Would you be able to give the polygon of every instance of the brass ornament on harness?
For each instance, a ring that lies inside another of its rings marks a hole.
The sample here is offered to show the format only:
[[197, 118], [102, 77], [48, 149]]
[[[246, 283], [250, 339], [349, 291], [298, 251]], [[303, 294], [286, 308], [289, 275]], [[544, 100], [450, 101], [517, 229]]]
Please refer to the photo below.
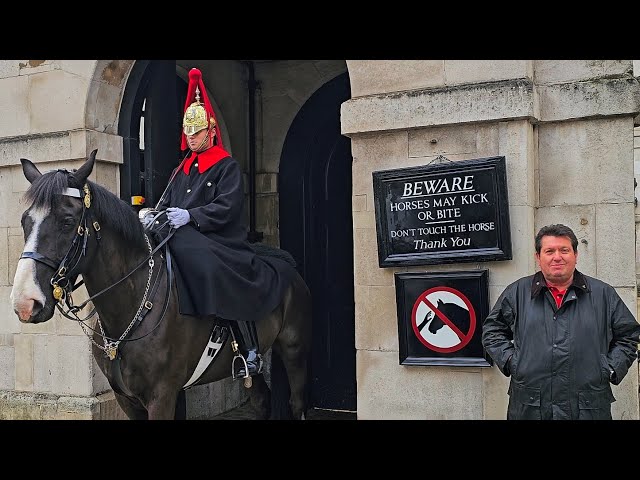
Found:
[[83, 188], [84, 194], [84, 204], [86, 208], [90, 208], [91, 202], [91, 195], [89, 189], [88, 184], [85, 184]]
[[113, 360], [116, 358], [118, 346], [116, 344], [109, 342], [109, 343], [105, 345], [104, 350], [109, 360]]
[[60, 301], [63, 297], [64, 292], [62, 288], [57, 283], [53, 283], [53, 297], [54, 297], [56, 301]]

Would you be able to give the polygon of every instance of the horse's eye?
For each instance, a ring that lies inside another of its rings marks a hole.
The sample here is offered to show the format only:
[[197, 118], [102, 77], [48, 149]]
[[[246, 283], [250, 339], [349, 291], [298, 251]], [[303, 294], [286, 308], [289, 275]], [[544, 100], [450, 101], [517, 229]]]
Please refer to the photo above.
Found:
[[72, 217], [68, 217], [64, 219], [63, 224], [64, 227], [70, 227], [74, 226], [75, 222], [75, 221]]

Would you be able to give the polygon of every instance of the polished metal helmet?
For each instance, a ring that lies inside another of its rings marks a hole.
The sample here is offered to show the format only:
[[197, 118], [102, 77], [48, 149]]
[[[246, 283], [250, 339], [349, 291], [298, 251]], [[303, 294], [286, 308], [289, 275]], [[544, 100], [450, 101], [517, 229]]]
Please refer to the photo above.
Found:
[[196, 101], [190, 104], [184, 112], [183, 123], [183, 131], [185, 135], [193, 135], [202, 130], [209, 127], [213, 128], [216, 124], [213, 117], [209, 116], [205, 108], [204, 104], [200, 102], [200, 92], [198, 87], [196, 87]]

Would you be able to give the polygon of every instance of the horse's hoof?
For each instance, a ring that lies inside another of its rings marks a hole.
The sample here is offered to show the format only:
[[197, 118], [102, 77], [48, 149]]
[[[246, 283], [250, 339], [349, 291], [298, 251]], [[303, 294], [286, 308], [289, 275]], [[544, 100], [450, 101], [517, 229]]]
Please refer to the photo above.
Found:
[[244, 384], [245, 388], [251, 388], [252, 384], [252, 377], [249, 376], [244, 379]]

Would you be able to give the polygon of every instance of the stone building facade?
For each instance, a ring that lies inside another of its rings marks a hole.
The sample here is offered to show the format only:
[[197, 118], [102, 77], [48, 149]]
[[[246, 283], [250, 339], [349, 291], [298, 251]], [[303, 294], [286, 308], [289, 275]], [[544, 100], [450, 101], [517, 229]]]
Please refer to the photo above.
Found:
[[[200, 67], [225, 136], [225, 144], [245, 170], [248, 185], [255, 185], [255, 225], [268, 244], [285, 246], [283, 231], [308, 228], [283, 217], [282, 179], [287, 146], [302, 118], [322, 109], [317, 93], [340, 76], [348, 77], [349, 97], [339, 102], [339, 135], [349, 139], [351, 181], [338, 192], [327, 188], [328, 196], [346, 193], [350, 235], [343, 242], [352, 258], [352, 326], [347, 331], [353, 343], [355, 407], [358, 419], [498, 419], [505, 418], [508, 380], [494, 367], [403, 366], [398, 363], [398, 327], [394, 273], [488, 269], [491, 306], [507, 283], [536, 270], [532, 237], [543, 224], [562, 222], [572, 226], [580, 242], [579, 270], [612, 284], [632, 311], [637, 312], [637, 264], [626, 259], [640, 258], [636, 240], [634, 177], [640, 163], [640, 135], [635, 127], [640, 109], [640, 88], [632, 60], [500, 60], [417, 60], [255, 61], [250, 67], [259, 88], [247, 94], [247, 61], [176, 61], [175, 75], [184, 80], [190, 67]], [[127, 155], [120, 129], [128, 85], [132, 85], [139, 60], [4, 60], [0, 62], [0, 240], [0, 419], [122, 418], [106, 380], [92, 360], [90, 342], [78, 325], [56, 314], [51, 321], [38, 325], [20, 324], [8, 300], [16, 267], [24, 242], [19, 218], [25, 207], [20, 195], [29, 187], [20, 167], [20, 158], [29, 158], [42, 169], [77, 168], [94, 148], [98, 148], [97, 165], [90, 179], [121, 195]], [[453, 161], [499, 156], [506, 158], [513, 260], [457, 264], [379, 268], [372, 172], [427, 164], [441, 155]], [[206, 419], [243, 401], [246, 394], [240, 385], [225, 381], [187, 391], [188, 417]], [[614, 389], [613, 415], [617, 419], [639, 419], [638, 367], [635, 363], [624, 381]], [[248, 123], [248, 104], [255, 106], [255, 124]], [[296, 172], [289, 158], [287, 172]]]

